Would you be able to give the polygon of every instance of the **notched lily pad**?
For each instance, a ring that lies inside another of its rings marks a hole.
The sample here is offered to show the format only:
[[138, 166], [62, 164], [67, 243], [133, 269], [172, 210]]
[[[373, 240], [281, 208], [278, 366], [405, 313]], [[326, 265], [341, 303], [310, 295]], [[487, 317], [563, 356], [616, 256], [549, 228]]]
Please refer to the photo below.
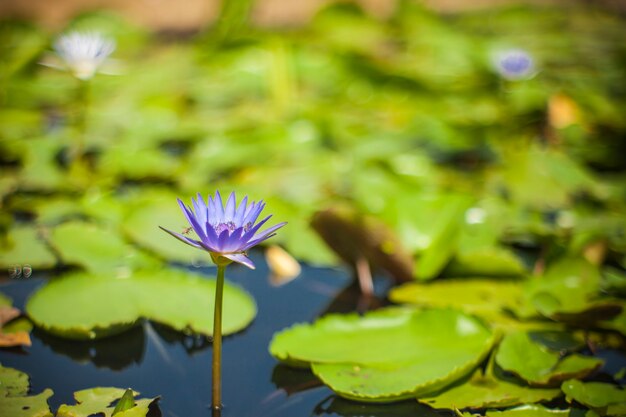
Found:
[[[212, 330], [215, 281], [182, 271], [166, 270], [136, 272], [126, 278], [116, 278], [100, 275], [76, 274], [53, 280], [35, 293], [27, 302], [26, 311], [36, 325], [44, 330], [62, 337], [78, 339], [93, 339], [121, 332], [132, 326], [141, 318], [147, 318], [170, 326], [181, 331], [190, 331], [210, 335]], [[225, 282], [223, 333], [228, 334], [244, 329], [256, 315], [256, 306], [251, 296], [239, 287]]]
[[[74, 393], [74, 397], [77, 403], [76, 405], [68, 405], [64, 404], [60, 406], [57, 413], [57, 417], [88, 417], [94, 415], [102, 415], [106, 417], [112, 417], [115, 407], [110, 405], [124, 396], [127, 390], [119, 388], [107, 387], [99, 387], [78, 391]], [[158, 400], [158, 397], [150, 399], [137, 399], [134, 406], [126, 410], [115, 413], [115, 417], [145, 417], [148, 413], [150, 404]], [[133, 392], [134, 396], [140, 393]]]
[[575, 354], [562, 358], [558, 352], [552, 351], [532, 340], [528, 333], [522, 332], [515, 332], [505, 336], [498, 349], [496, 356], [496, 361], [503, 369], [514, 373], [522, 378], [532, 385], [539, 386], [558, 386], [560, 382], [570, 378], [583, 378], [602, 366], [604, 361], [596, 358]]
[[279, 359], [288, 363], [310, 364], [314, 373], [342, 397], [361, 401], [388, 402], [424, 394], [441, 388], [468, 374], [488, 354], [495, 340], [494, 334], [475, 318], [454, 310], [428, 310], [422, 311], [405, 308], [388, 308], [369, 313], [362, 317], [355, 315], [329, 315], [311, 325], [300, 324], [275, 335], [270, 346], [271, 353]]

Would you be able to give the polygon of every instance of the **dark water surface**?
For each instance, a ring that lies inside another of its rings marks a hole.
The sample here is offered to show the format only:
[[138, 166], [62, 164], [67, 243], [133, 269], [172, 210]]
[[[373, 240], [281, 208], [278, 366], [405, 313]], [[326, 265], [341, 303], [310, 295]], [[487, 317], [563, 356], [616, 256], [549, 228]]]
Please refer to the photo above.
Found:
[[[388, 405], [360, 404], [337, 398], [308, 371], [293, 369], [280, 364], [267, 352], [273, 333], [298, 322], [309, 322], [329, 311], [349, 311], [364, 307], [350, 284], [350, 276], [346, 270], [304, 267], [301, 277], [280, 287], [271, 286], [268, 278], [269, 272], [260, 254], [256, 253], [252, 256], [258, 268], [254, 271], [238, 266], [228, 266], [226, 279], [243, 287], [252, 294], [258, 304], [258, 315], [250, 326], [242, 332], [225, 338], [223, 344], [223, 417], [376, 416], [438, 416], [434, 412], [411, 401]], [[145, 322], [131, 330], [115, 337], [93, 342], [76, 342], [57, 338], [36, 330], [32, 334], [33, 346], [20, 350], [0, 350], [0, 364], [24, 371], [30, 375], [31, 393], [38, 393], [47, 388], [52, 388], [55, 394], [49, 401], [52, 411], [63, 403], [73, 404], [72, 392], [98, 386], [130, 387], [140, 392], [142, 397], [162, 396], [158, 406], [165, 417], [193, 417], [210, 416], [211, 368], [211, 344], [204, 338], [187, 336], [155, 323]], [[41, 277], [0, 284], [0, 290], [11, 297], [18, 308], [22, 308], [29, 294], [46, 281]], [[215, 267], [191, 268], [208, 276], [214, 276]], [[385, 294], [388, 282], [378, 279], [377, 293]]]

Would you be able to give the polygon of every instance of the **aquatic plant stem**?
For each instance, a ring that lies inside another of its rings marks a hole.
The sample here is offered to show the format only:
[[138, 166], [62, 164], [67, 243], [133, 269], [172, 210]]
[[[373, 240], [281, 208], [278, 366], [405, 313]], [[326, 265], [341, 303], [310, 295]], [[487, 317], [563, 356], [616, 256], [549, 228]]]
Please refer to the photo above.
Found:
[[221, 364], [222, 342], [222, 308], [223, 292], [224, 278], [226, 266], [218, 263], [217, 268], [217, 279], [215, 297], [214, 315], [213, 338], [212, 374], [212, 410], [220, 410], [222, 406], [221, 399]]

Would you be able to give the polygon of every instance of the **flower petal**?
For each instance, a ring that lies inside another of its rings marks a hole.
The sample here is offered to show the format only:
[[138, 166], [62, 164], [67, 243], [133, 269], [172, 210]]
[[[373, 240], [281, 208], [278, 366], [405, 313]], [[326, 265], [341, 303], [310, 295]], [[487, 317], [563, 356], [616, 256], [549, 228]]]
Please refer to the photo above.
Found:
[[273, 226], [267, 229], [255, 236], [254, 236], [253, 240], [249, 241], [243, 249], [246, 250], [265, 240], [266, 240], [275, 235], [276, 234], [272, 232], [274, 232], [288, 223], [284, 222]]
[[236, 204], [236, 200], [235, 193], [231, 192], [228, 199], [226, 204], [225, 215], [225, 221], [233, 221], [235, 217]]
[[224, 249], [226, 247], [228, 242], [229, 236], [229, 230], [227, 229], [220, 233], [217, 243], [218, 253], [228, 252]]
[[261, 201], [260, 202], [253, 206], [250, 210], [246, 215], [243, 222], [245, 224], [251, 223], [252, 224], [255, 222], [262, 211], [264, 209], [265, 205], [266, 204]]
[[200, 240], [204, 241], [206, 239], [206, 235], [204, 230], [197, 220], [192, 211], [179, 199], [177, 199], [180, 206], [183, 212], [189, 223], [193, 228], [196, 233], [200, 239]]
[[215, 247], [217, 247], [219, 239], [217, 234], [215, 230], [208, 220], [205, 225], [206, 227], [206, 236], [207, 238], [205, 242]]
[[219, 191], [216, 191], [215, 197], [213, 200], [213, 207], [214, 209], [213, 218], [209, 218], [210, 223], [214, 224], [223, 223], [224, 221], [224, 211], [222, 199]]
[[242, 235], [244, 231], [243, 227], [240, 227], [231, 232], [225, 245], [222, 249], [225, 252], [239, 252], [240, 248], [244, 246], [246, 242], [241, 239]]
[[208, 211], [207, 206], [204, 201], [200, 193], [197, 193], [197, 200], [192, 199], [192, 201], [197, 219], [198, 223], [201, 225], [205, 225], [208, 217]]
[[169, 230], [163, 227], [159, 226], [159, 228], [168, 233], [179, 240], [189, 245], [200, 249], [204, 249], [200, 242], [194, 240], [187, 237], [183, 235]]
[[241, 253], [235, 253], [231, 254], [220, 254], [220, 256], [222, 256], [233, 261], [234, 262], [241, 264], [251, 269], [255, 269], [255, 266], [251, 259], [248, 258], [245, 254]]
[[247, 203], [248, 197], [244, 196], [237, 209], [234, 216], [233, 221], [237, 227], [244, 226], [243, 219], [244, 221], [245, 214], [247, 210]]
[[267, 216], [267, 217], [247, 231], [242, 237], [242, 241], [248, 241], [253, 238], [254, 234], [258, 231], [261, 226], [269, 220], [272, 216], [272, 215]]

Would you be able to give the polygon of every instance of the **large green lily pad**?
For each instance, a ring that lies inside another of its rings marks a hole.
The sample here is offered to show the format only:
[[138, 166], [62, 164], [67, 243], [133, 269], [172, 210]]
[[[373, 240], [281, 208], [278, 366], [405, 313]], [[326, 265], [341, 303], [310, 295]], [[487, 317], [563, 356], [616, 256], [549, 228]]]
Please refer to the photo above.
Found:
[[553, 351], [531, 339], [530, 334], [523, 332], [514, 332], [506, 335], [500, 344], [496, 357], [497, 363], [504, 369], [515, 373], [532, 385], [543, 386], [557, 386], [563, 381], [570, 378], [582, 378], [588, 375], [603, 365], [604, 361], [596, 358], [575, 354], [562, 358], [559, 352]]
[[[179, 270], [164, 269], [162, 270], [136, 272], [125, 278], [115, 278], [102, 275], [76, 274], [53, 280], [35, 293], [27, 302], [26, 311], [37, 327], [60, 336], [78, 339], [93, 339], [120, 332], [132, 326], [141, 318], [147, 318], [170, 326], [181, 331], [191, 331], [208, 335], [212, 333], [215, 281]], [[256, 314], [256, 306], [251, 296], [239, 287], [225, 282], [224, 292], [223, 333], [228, 334], [241, 330], [249, 324]]]
[[[106, 417], [111, 417], [115, 407], [110, 405], [115, 401], [121, 398], [125, 394], [125, 389], [109, 387], [99, 387], [78, 391], [74, 393], [74, 397], [77, 403], [76, 405], [68, 405], [64, 404], [60, 406], [57, 413], [57, 417], [88, 417], [94, 415], [102, 415]], [[145, 417], [148, 412], [149, 405], [157, 399], [136, 399], [135, 406], [127, 410], [116, 413], [115, 417]], [[135, 396], [140, 393], [134, 393]]]
[[149, 268], [154, 268], [160, 265], [159, 261], [142, 252], [123, 240], [115, 231], [108, 230], [91, 223], [72, 221], [59, 225], [53, 229], [50, 237], [51, 243], [59, 252], [64, 262], [70, 264], [79, 265], [93, 273], [128, 273], [128, 269]]
[[288, 363], [310, 364], [314, 373], [341, 396], [361, 401], [386, 402], [412, 397], [436, 390], [465, 376], [488, 354], [495, 339], [495, 335], [474, 317], [449, 309], [423, 311], [405, 308], [389, 308], [369, 313], [362, 317], [355, 314], [347, 315], [329, 315], [312, 324], [300, 324], [275, 335], [269, 349], [275, 357]]

